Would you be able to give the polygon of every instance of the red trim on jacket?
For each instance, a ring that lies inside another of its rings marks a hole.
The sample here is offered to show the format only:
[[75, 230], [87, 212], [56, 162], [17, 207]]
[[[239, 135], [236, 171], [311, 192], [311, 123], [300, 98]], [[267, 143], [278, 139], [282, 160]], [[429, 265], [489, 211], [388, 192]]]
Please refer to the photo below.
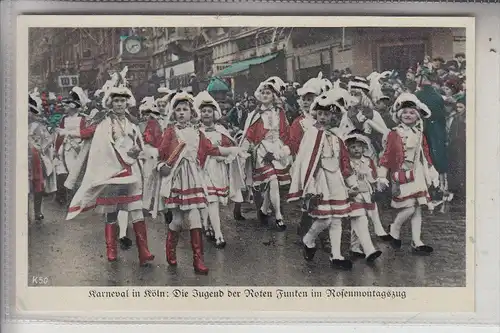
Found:
[[154, 119], [155, 118], [150, 118], [147, 122], [145, 130], [143, 136], [145, 145], [146, 144], [148, 144], [156, 148], [160, 146], [162, 138], [162, 130], [158, 120]]
[[[269, 130], [264, 128], [264, 124], [262, 118], [260, 118], [248, 127], [245, 138], [254, 144], [258, 144], [264, 139], [267, 134]], [[279, 114], [280, 121], [279, 130], [279, 134], [280, 138], [284, 144], [290, 147], [290, 127], [287, 120], [286, 115], [283, 109], [280, 109]]]
[[[405, 159], [405, 149], [403, 141], [400, 135], [396, 130], [392, 130], [387, 137], [387, 142], [384, 151], [383, 155], [380, 160], [379, 164], [393, 172], [397, 171], [401, 169]], [[422, 135], [422, 146], [425, 157], [429, 165], [432, 165], [432, 161], [430, 156], [429, 147], [425, 135]]]
[[295, 119], [290, 127], [290, 132], [289, 136], [290, 146], [289, 146], [292, 156], [296, 156], [298, 152], [304, 133], [304, 131], [301, 122], [306, 117], [303, 115], [301, 115]]
[[44, 179], [42, 163], [41, 157], [39, 152], [36, 148], [32, 147], [31, 148], [30, 148], [32, 152], [31, 169], [32, 167], [31, 172], [31, 179], [33, 186], [33, 190], [35, 193], [39, 193], [44, 191]]
[[[167, 128], [164, 133], [162, 139], [161, 143], [159, 147], [159, 152], [160, 160], [166, 162], [171, 167], [175, 164], [180, 154], [181, 149], [178, 148], [182, 147], [181, 141], [179, 141], [175, 132], [175, 127], [172, 126]], [[209, 155], [214, 156], [221, 156], [220, 150], [216, 147], [212, 145], [211, 141], [200, 131], [198, 131], [199, 135], [199, 142], [197, 156], [198, 161], [201, 167], [205, 164], [206, 159]]]

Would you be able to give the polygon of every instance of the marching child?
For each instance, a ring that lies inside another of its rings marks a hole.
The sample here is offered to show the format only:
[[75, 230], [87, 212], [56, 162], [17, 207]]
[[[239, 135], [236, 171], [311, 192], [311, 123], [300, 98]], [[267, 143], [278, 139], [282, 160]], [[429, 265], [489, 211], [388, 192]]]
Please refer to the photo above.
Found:
[[73, 219], [81, 213], [92, 210], [105, 216], [105, 238], [107, 257], [108, 261], [117, 261], [117, 235], [116, 228], [119, 211], [126, 211], [132, 221], [135, 234], [140, 266], [144, 266], [154, 259], [154, 255], [150, 253], [148, 246], [147, 229], [142, 208], [143, 179], [141, 170], [142, 162], [138, 157], [143, 149], [143, 142], [139, 127], [130, 119], [127, 108], [136, 104], [132, 92], [122, 83], [109, 89], [106, 93], [103, 103], [108, 109], [97, 114], [86, 128], [68, 134], [83, 138], [92, 138], [85, 163], [81, 163], [75, 173], [83, 176], [81, 183], [72, 200], [68, 211], [67, 220]]
[[47, 126], [43, 119], [40, 115], [42, 111], [41, 106], [42, 102], [36, 92], [28, 96], [29, 105], [28, 126], [29, 131], [28, 138], [29, 150], [28, 148], [30, 192], [33, 196], [34, 202], [34, 217], [36, 222], [41, 222], [44, 218], [42, 211], [42, 204], [44, 195], [48, 193], [52, 193], [56, 191], [56, 176], [52, 160], [53, 142], [52, 137], [48, 131]]
[[[371, 143], [367, 137], [354, 131], [343, 139], [349, 152], [351, 166], [358, 179], [358, 193], [352, 198], [350, 215], [351, 219], [351, 254], [356, 257], [366, 258], [367, 262], [372, 262], [383, 253], [375, 249], [371, 239], [368, 227], [368, 217], [373, 221], [377, 235], [382, 234], [386, 239], [388, 235], [385, 232], [381, 224], [376, 204], [372, 199], [373, 192], [372, 185], [376, 184], [376, 168], [374, 163], [370, 156]], [[361, 233], [357, 234], [356, 230]]]
[[[348, 217], [351, 210], [349, 195], [357, 196], [358, 186], [357, 178], [351, 167], [349, 154], [342, 140], [335, 134], [336, 130], [334, 126], [339, 124], [345, 109], [327, 94], [322, 94], [314, 100], [312, 107], [317, 109], [317, 124], [305, 133], [292, 170], [292, 181], [288, 197], [289, 202], [302, 199], [306, 204], [309, 215], [313, 220], [312, 226], [303, 238], [303, 254], [305, 259], [309, 261], [313, 259], [316, 251], [316, 238], [324, 229], [328, 229], [331, 243], [331, 254], [330, 261], [332, 266], [344, 269], [352, 269], [352, 262], [341, 255], [342, 218]], [[352, 224], [358, 235], [362, 233], [359, 223]]]
[[[143, 162], [142, 174], [143, 176], [143, 183], [146, 184], [151, 173], [158, 163], [158, 147], [162, 137], [162, 133], [161, 126], [158, 120], [160, 116], [160, 114], [155, 104], [154, 97], [153, 96], [143, 98], [139, 107], [139, 111], [142, 118], [146, 121], [143, 136], [144, 146], [141, 155]], [[123, 210], [118, 212], [119, 240], [121, 248], [125, 250], [129, 249], [132, 245], [131, 239], [127, 237], [127, 232], [129, 220], [129, 213]]]
[[[274, 207], [277, 228], [281, 231], [287, 230], [282, 216], [280, 198], [280, 186], [291, 184], [288, 170], [290, 165], [289, 128], [288, 122], [280, 98], [282, 87], [281, 81], [274, 77], [261, 83], [255, 93], [255, 97], [260, 103], [259, 107], [249, 114], [246, 122], [242, 141], [240, 145], [246, 151], [251, 151], [251, 157], [247, 160], [248, 170], [246, 178], [247, 184], [252, 186], [256, 191], [256, 202], [259, 209], [258, 216], [264, 225], [268, 225], [270, 204]], [[265, 240], [264, 244], [270, 244], [269, 240]], [[260, 196], [262, 200], [257, 201]]]
[[82, 138], [65, 135], [69, 132], [85, 128], [86, 119], [81, 112], [83, 107], [88, 103], [88, 99], [84, 91], [79, 87], [73, 87], [68, 98], [62, 101], [66, 114], [61, 120], [57, 132], [57, 137], [55, 143], [55, 148], [57, 159], [56, 169], [58, 184], [58, 189], [56, 197], [60, 204], [68, 204], [68, 199], [71, 200], [71, 189], [64, 188], [64, 184], [70, 171], [78, 167], [79, 160], [78, 156], [81, 150], [83, 143]]
[[[208, 208], [202, 210], [202, 219], [206, 231], [210, 233], [208, 236], [213, 237], [217, 248], [224, 248], [226, 244], [221, 229], [221, 223], [219, 213], [220, 209], [219, 205], [227, 205], [229, 197], [233, 202], [243, 202], [241, 190], [244, 186], [244, 182], [241, 176], [238, 160], [231, 156], [208, 156], [203, 168], [205, 173], [205, 182], [207, 186], [208, 193], [207, 198], [208, 204]], [[237, 145], [230, 135], [226, 128], [221, 125], [214, 123], [221, 118], [222, 113], [218, 104], [210, 95], [207, 91], [203, 91], [198, 94], [194, 100], [194, 107], [201, 116], [201, 120], [202, 124], [200, 129], [214, 147], [236, 147]]]
[[214, 147], [208, 138], [193, 123], [193, 119], [199, 119], [199, 115], [193, 105], [193, 96], [184, 92], [179, 92], [171, 99], [168, 119], [173, 119], [174, 123], [165, 130], [159, 149], [160, 162], [157, 168], [160, 174], [158, 193], [155, 197], [153, 212], [158, 211], [163, 212], [168, 209], [172, 211], [172, 221], [168, 226], [168, 230], [166, 242], [166, 256], [168, 264], [173, 266], [177, 265], [176, 248], [184, 218], [188, 217], [193, 255], [193, 266], [196, 273], [208, 274], [208, 269], [203, 262], [203, 248], [200, 209], [205, 209], [208, 205], [207, 198], [209, 193], [205, 182], [203, 168], [208, 156], [223, 156], [235, 155], [242, 150], [236, 147]]
[[300, 144], [304, 134], [315, 122], [316, 110], [310, 108], [315, 98], [323, 92], [321, 88], [322, 84], [321, 76], [312, 78], [305, 83], [304, 86], [298, 89], [296, 93], [300, 96], [301, 115], [295, 119], [290, 127], [290, 149], [293, 156], [297, 154]]
[[[305, 83], [303, 87], [299, 88], [297, 92], [300, 97], [300, 103], [302, 110], [302, 114], [297, 118], [294, 121], [290, 127], [290, 148], [293, 156], [297, 155], [304, 133], [313, 126], [316, 120], [316, 108], [310, 108], [315, 98], [322, 93], [325, 83], [320, 72], [317, 77], [312, 78]], [[302, 211], [301, 220], [297, 229], [297, 233], [301, 241], [303, 237], [307, 232], [312, 224], [312, 220], [306, 211]], [[319, 235], [319, 238], [324, 250], [330, 253], [330, 244], [329, 237], [324, 232]]]
[[434, 251], [432, 247], [424, 244], [421, 238], [422, 214], [422, 206], [426, 205], [432, 210], [428, 189], [432, 186], [439, 187], [439, 175], [432, 163], [426, 139], [423, 134], [422, 117], [426, 118], [431, 115], [430, 109], [414, 95], [409, 93], [402, 93], [397, 99], [393, 107], [395, 121], [399, 123], [388, 135], [384, 151], [379, 163], [378, 176], [378, 183], [381, 190], [389, 185], [387, 178], [389, 172], [393, 182], [391, 206], [399, 211], [390, 228], [390, 235], [394, 238], [391, 245], [395, 248], [400, 248], [402, 244], [400, 237], [400, 231], [403, 223], [409, 219], [411, 223], [412, 237], [411, 248], [416, 252], [422, 254], [428, 254]]

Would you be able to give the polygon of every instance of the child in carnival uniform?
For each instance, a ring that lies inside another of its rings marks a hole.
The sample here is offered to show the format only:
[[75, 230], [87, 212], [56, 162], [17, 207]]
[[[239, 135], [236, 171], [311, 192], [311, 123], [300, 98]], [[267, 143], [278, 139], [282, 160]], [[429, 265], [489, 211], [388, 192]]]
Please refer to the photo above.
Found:
[[[260, 102], [260, 106], [252, 112], [248, 116], [240, 146], [251, 153], [251, 157], [247, 162], [247, 168], [246, 183], [254, 188], [255, 192], [261, 196], [263, 200], [258, 200], [258, 195], [254, 196], [258, 207], [258, 216], [264, 225], [268, 224], [269, 219], [270, 203], [274, 207], [276, 219], [276, 225], [281, 232], [287, 229], [282, 217], [280, 198], [280, 187], [290, 184], [289, 166], [291, 161], [290, 156], [291, 152], [289, 146], [289, 127], [285, 112], [279, 99], [284, 84], [276, 78], [270, 78], [260, 84], [255, 93], [256, 99]], [[263, 242], [268, 244], [267, 240]]]
[[356, 129], [364, 132], [370, 139], [377, 154], [382, 150], [381, 146], [384, 137], [389, 131], [382, 117], [375, 109], [372, 101], [369, 95], [370, 88], [367, 80], [361, 77], [355, 77], [348, 83], [348, 91], [353, 98], [353, 102], [350, 106], [347, 113], [343, 116], [340, 126], [341, 131], [345, 135]]
[[309, 215], [313, 220], [312, 226], [303, 238], [303, 250], [304, 258], [309, 261], [313, 259], [316, 251], [316, 239], [323, 230], [328, 229], [331, 243], [331, 254], [330, 261], [332, 266], [344, 269], [352, 269], [352, 262], [341, 255], [342, 218], [348, 217], [351, 210], [349, 195], [357, 196], [358, 185], [357, 178], [351, 167], [349, 154], [343, 142], [336, 133], [338, 125], [345, 109], [326, 93], [315, 98], [312, 108], [317, 110], [317, 120], [316, 125], [308, 130], [305, 134], [295, 160], [292, 172], [292, 181], [288, 198], [288, 202], [304, 199]]
[[35, 93], [28, 96], [29, 107], [28, 120], [28, 151], [29, 179], [30, 191], [33, 195], [34, 205], [34, 215], [35, 221], [39, 222], [43, 220], [44, 216], [42, 212], [42, 204], [44, 195], [55, 192], [57, 188], [55, 169], [53, 163], [53, 140], [47, 128], [47, 123], [40, 115], [42, 111], [41, 106], [42, 102], [38, 95]]
[[139, 257], [139, 264], [142, 266], [155, 259], [148, 249], [147, 230], [142, 209], [143, 188], [142, 167], [142, 162], [139, 157], [144, 145], [139, 127], [129, 119], [127, 107], [135, 106], [135, 99], [127, 87], [119, 84], [106, 91], [103, 103], [107, 109], [94, 116], [91, 123], [84, 129], [80, 129], [67, 134], [82, 138], [92, 138], [87, 154], [86, 161], [77, 172], [83, 177], [81, 184], [75, 194], [68, 210], [67, 220], [73, 219], [81, 213], [92, 210], [105, 215], [105, 237], [108, 261], [117, 261], [117, 239], [116, 224], [119, 211], [126, 211], [132, 220]]
[[200, 210], [207, 208], [209, 191], [205, 182], [203, 167], [209, 156], [235, 155], [242, 150], [236, 147], [214, 147], [208, 138], [193, 124], [193, 120], [198, 120], [199, 116], [193, 105], [193, 97], [185, 92], [178, 92], [171, 100], [169, 113], [166, 119], [172, 119], [174, 123], [168, 126], [164, 133], [159, 149], [160, 162], [157, 167], [158, 175], [158, 181], [150, 183], [155, 193], [149, 206], [152, 210], [153, 217], [159, 212], [171, 210], [173, 217], [168, 227], [166, 243], [166, 256], [168, 264], [173, 266], [177, 265], [176, 249], [184, 218], [189, 219], [189, 225], [193, 255], [193, 266], [196, 273], [203, 274], [208, 274], [208, 268], [204, 265], [203, 255], [202, 226]]
[[[380, 217], [376, 208], [376, 203], [371, 199], [374, 192], [372, 186], [376, 184], [377, 174], [375, 163], [370, 157], [372, 154], [371, 142], [367, 137], [357, 131], [353, 131], [344, 138], [350, 157], [351, 166], [358, 179], [358, 193], [351, 198], [351, 211], [350, 215], [351, 219], [351, 254], [356, 257], [366, 258], [367, 262], [372, 262], [383, 253], [375, 249], [371, 239], [368, 227], [368, 217], [374, 223], [375, 229], [380, 228], [379, 232], [385, 233], [380, 221]], [[361, 231], [361, 234], [356, 233]]]
[[[162, 136], [161, 126], [158, 120], [159, 114], [155, 104], [154, 97], [145, 97], [141, 102], [139, 109], [142, 118], [145, 122], [144, 130], [142, 132], [144, 147], [139, 157], [143, 160], [143, 184], [146, 184], [150, 176], [152, 171], [156, 166], [158, 162], [158, 149]], [[131, 240], [127, 236], [127, 228], [129, 219], [129, 215], [127, 211], [120, 211], [118, 214], [119, 236], [120, 245], [122, 249], [126, 249], [130, 248], [132, 244]]]
[[[73, 87], [68, 98], [62, 101], [66, 114], [61, 120], [59, 124], [59, 128], [56, 130], [57, 136], [55, 143], [55, 148], [57, 156], [56, 163], [56, 169], [58, 181], [58, 188], [57, 199], [61, 204], [66, 203], [67, 205], [68, 192], [73, 190], [64, 188], [64, 183], [68, 175], [74, 168], [78, 168], [79, 158], [78, 159], [83, 143], [83, 139], [78, 137], [67, 135], [67, 133], [85, 128], [86, 120], [85, 116], [81, 113], [82, 109], [89, 101], [84, 91], [79, 87]], [[69, 199], [72, 197], [70, 193]]]
[[[177, 91], [163, 87], [158, 88], [158, 93], [163, 94], [163, 95], [155, 100], [155, 104], [159, 114], [158, 121], [161, 127], [162, 136], [168, 126], [172, 124], [171, 119], [168, 119], [169, 115], [169, 106], [170, 102], [177, 92]], [[166, 224], [169, 224], [172, 220], [172, 211], [168, 210], [163, 213], [164, 219]]]
[[[205, 176], [205, 182], [207, 186], [208, 194], [207, 198], [208, 204], [208, 208], [202, 210], [202, 218], [205, 229], [208, 233], [208, 236], [214, 239], [217, 248], [224, 248], [226, 244], [221, 229], [221, 223], [219, 213], [220, 209], [220, 205], [227, 205], [229, 197], [234, 202], [242, 202], [243, 200], [241, 189], [245, 187], [238, 161], [234, 156], [208, 156], [204, 166]], [[221, 125], [214, 123], [221, 118], [222, 113], [218, 104], [210, 95], [207, 91], [203, 91], [198, 94], [194, 100], [194, 107], [201, 116], [201, 124], [200, 129], [210, 141], [214, 147], [236, 147], [237, 144], [226, 128]]]
[[[300, 103], [302, 110], [301, 115], [297, 118], [294, 121], [290, 127], [290, 146], [291, 152], [294, 157], [297, 155], [304, 133], [313, 126], [316, 121], [316, 110], [311, 108], [314, 99], [322, 93], [324, 89], [325, 83], [321, 71], [318, 76], [307, 81], [301, 88], [297, 89], [297, 92], [300, 97]], [[297, 233], [301, 240], [312, 224], [312, 221], [307, 212], [308, 211], [302, 211], [301, 220], [297, 229]], [[330, 251], [330, 246], [328, 236], [323, 233], [318, 236], [324, 249]]]
[[399, 211], [390, 228], [390, 234], [393, 238], [392, 244], [394, 248], [400, 248], [402, 243], [400, 237], [400, 231], [403, 223], [409, 219], [411, 221], [412, 239], [411, 247], [416, 253], [427, 254], [433, 251], [432, 247], [424, 244], [421, 239], [422, 213], [422, 206], [426, 205], [431, 209], [433, 209], [429, 194], [429, 186], [439, 187], [439, 175], [433, 165], [425, 135], [423, 134], [422, 117], [429, 117], [431, 113], [428, 107], [419, 100], [415, 95], [408, 93], [402, 93], [396, 100], [393, 108], [395, 121], [400, 124], [388, 134], [384, 152], [379, 162], [378, 177], [378, 183], [381, 190], [389, 185], [387, 178], [389, 174], [393, 182], [391, 206]]

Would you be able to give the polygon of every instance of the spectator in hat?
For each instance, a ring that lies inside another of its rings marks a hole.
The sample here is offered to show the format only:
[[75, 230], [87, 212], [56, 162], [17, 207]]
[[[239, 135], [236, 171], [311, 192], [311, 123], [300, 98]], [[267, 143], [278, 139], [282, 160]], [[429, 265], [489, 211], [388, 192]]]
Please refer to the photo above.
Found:
[[191, 88], [191, 93], [194, 97], [195, 96], [200, 92], [199, 81], [195, 73], [193, 73], [190, 75], [190, 79], [189, 84]]
[[431, 159], [436, 169], [443, 179], [444, 175], [447, 171], [448, 167], [446, 144], [446, 121], [445, 104], [442, 96], [432, 87], [432, 79], [436, 75], [422, 67], [417, 76], [417, 81], [420, 85], [420, 90], [416, 93], [416, 97], [430, 109], [432, 115], [428, 118], [424, 119], [424, 133], [427, 139], [429, 146]]
[[449, 166], [448, 179], [448, 189], [456, 195], [457, 199], [465, 199], [466, 186], [466, 94], [457, 97], [455, 108], [455, 111], [451, 117], [449, 122], [448, 141]]
[[432, 61], [432, 66], [435, 71], [436, 71], [441, 68], [444, 64], [445, 62], [443, 58], [441, 57], [434, 57]]
[[460, 52], [456, 54], [455, 53], [455, 58], [449, 62], [454, 64], [454, 66], [458, 72], [465, 72], [466, 66], [466, 62], [465, 53], [461, 52]]

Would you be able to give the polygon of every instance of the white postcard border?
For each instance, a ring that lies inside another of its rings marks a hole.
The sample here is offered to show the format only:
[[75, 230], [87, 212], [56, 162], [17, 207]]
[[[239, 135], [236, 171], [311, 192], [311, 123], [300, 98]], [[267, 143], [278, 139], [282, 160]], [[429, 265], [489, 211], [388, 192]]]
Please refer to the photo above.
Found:
[[[302, 298], [283, 301], [276, 298], [264, 299], [212, 298], [204, 301], [178, 297], [174, 303], [160, 298], [147, 299], [140, 297], [131, 302], [120, 299], [96, 299], [88, 297], [88, 290], [144, 290], [148, 288], [120, 287], [27, 287], [27, 192], [21, 189], [28, 189], [27, 162], [22, 152], [27, 150], [27, 105], [26, 98], [28, 70], [28, 27], [57, 27], [190, 26], [297, 26], [318, 27], [322, 26], [367, 27], [397, 26], [402, 27], [466, 27], [467, 61], [467, 78], [475, 78], [475, 33], [474, 18], [440, 17], [390, 17], [390, 21], [383, 17], [316, 17], [219, 16], [169, 16], [119, 16], [21, 16], [18, 21], [17, 76], [16, 151], [21, 153], [16, 155], [16, 282], [16, 309], [18, 313], [30, 314], [56, 312], [60, 315], [69, 310], [68, 315], [89, 318], [95, 316], [104, 317], [103, 311], [111, 311], [110, 316], [116, 315], [116, 311], [134, 311], [134, 317], [163, 318], [167, 315], [190, 317], [217, 315], [208, 310], [218, 308], [217, 314], [230, 318], [257, 314], [241, 311], [258, 311], [259, 317], [273, 319], [277, 316], [291, 318], [304, 317], [332, 317], [335, 311], [343, 317], [360, 317], [355, 312], [365, 312], [382, 311], [384, 317], [393, 317], [392, 313], [404, 310], [406, 314], [394, 314], [394, 318], [408, 315], [408, 311], [417, 314], [424, 312], [474, 312], [474, 285], [475, 209], [474, 204], [475, 178], [476, 144], [475, 121], [475, 86], [472, 79], [468, 79], [467, 118], [467, 197], [466, 236], [467, 271], [466, 288], [373, 288], [380, 291], [395, 290], [405, 290], [408, 296], [405, 300], [395, 299], [390, 300], [359, 298], [344, 298], [339, 302], [323, 299]], [[160, 288], [171, 293], [176, 289], [193, 290], [241, 290], [245, 287], [223, 288], [184, 287], [180, 288]], [[367, 290], [363, 288], [336, 287], [335, 289], [354, 290]], [[275, 287], [254, 289], [275, 291]], [[291, 289], [311, 290], [311, 286]], [[328, 288], [314, 288], [321, 291]], [[304, 313], [305, 309], [314, 313]]]

